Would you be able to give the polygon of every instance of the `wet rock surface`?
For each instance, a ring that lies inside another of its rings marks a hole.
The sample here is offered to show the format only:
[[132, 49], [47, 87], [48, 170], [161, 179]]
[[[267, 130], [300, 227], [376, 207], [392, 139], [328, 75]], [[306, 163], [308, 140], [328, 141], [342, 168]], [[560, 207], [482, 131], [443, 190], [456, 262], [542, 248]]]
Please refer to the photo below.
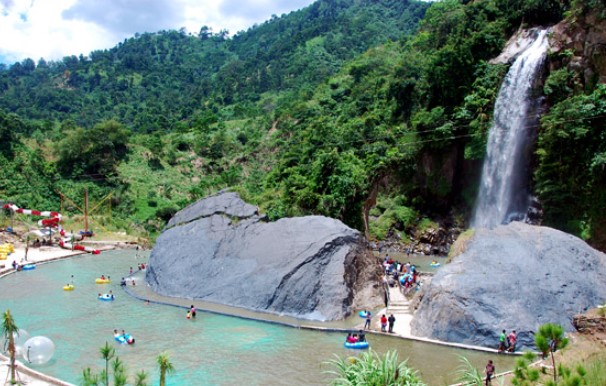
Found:
[[412, 322], [412, 334], [453, 342], [464, 343], [497, 348], [499, 334], [504, 328], [508, 333], [514, 329], [518, 332], [518, 349], [533, 348], [534, 332], [543, 323], [558, 323], [568, 331], [573, 331], [572, 319], [575, 315], [604, 302], [606, 298], [606, 255], [592, 248], [581, 239], [554, 229], [515, 222], [492, 229], [478, 229], [468, 243], [465, 251], [437, 271], [430, 284], [423, 288], [419, 305]]
[[243, 308], [317, 320], [340, 320], [359, 307], [371, 307], [381, 304], [382, 296], [379, 287], [380, 268], [360, 233], [333, 219], [317, 216], [281, 219], [272, 223], [259, 215], [257, 208], [242, 201], [236, 193], [227, 192], [218, 194], [197, 202], [177, 213], [157, 240], [151, 254], [146, 279], [155, 292], [168, 296], [199, 299]]

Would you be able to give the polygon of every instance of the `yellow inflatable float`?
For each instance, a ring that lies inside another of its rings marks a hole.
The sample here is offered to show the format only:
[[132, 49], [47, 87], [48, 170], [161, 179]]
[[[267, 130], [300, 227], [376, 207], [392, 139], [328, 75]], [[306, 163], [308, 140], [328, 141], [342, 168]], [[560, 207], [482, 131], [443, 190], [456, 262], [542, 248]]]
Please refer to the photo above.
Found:
[[95, 281], [96, 284], [107, 284], [111, 283], [111, 280], [108, 278], [97, 278]]
[[14, 248], [13, 244], [9, 243], [5, 243], [5, 244], [0, 245], [0, 260], [6, 260], [8, 255], [12, 253], [14, 253]]
[[68, 284], [63, 287], [64, 292], [65, 291], [73, 291], [75, 288], [75, 286], [71, 284]]

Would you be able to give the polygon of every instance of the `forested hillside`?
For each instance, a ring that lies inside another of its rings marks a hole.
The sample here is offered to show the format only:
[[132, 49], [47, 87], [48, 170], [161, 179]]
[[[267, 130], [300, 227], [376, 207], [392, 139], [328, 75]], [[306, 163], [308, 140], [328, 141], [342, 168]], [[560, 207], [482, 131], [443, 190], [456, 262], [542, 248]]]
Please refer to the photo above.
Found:
[[310, 90], [327, 77], [336, 73], [345, 61], [358, 55], [373, 46], [414, 32], [427, 6], [423, 2], [322, 0], [282, 18], [275, 18], [228, 39], [226, 30], [215, 34], [204, 26], [196, 37], [181, 31], [164, 31], [142, 34], [126, 40], [110, 50], [95, 51], [86, 56], [69, 56], [58, 62], [25, 60], [0, 73], [0, 107], [28, 119], [59, 121], [72, 120], [79, 126], [90, 127], [102, 120], [115, 119], [137, 132], [184, 130], [212, 121], [259, 116], [257, 101], [267, 92], [278, 98], [303, 89]]
[[[321, 0], [306, 8], [269, 21], [231, 37], [202, 28], [197, 37], [176, 30], [135, 36], [112, 49], [50, 63], [27, 60], [0, 70], [0, 163], [6, 177], [0, 180], [0, 198], [13, 200], [22, 205], [58, 209], [57, 190], [79, 194], [86, 186], [95, 198], [113, 191], [114, 227], [156, 232], [173, 212], [191, 201], [230, 186], [272, 218], [304, 214], [320, 214], [336, 217], [380, 240], [396, 232], [405, 240], [415, 230], [439, 221], [464, 227], [475, 197], [479, 170], [496, 95], [507, 66], [488, 64], [488, 60], [498, 55], [511, 34], [521, 26], [552, 25], [566, 18], [571, 23], [591, 12], [599, 23], [603, 20], [603, 4], [594, 0], [559, 1], [497, 0], [421, 2]], [[597, 207], [606, 201], [587, 194], [593, 190], [572, 190], [565, 179], [556, 180], [549, 166], [562, 152], [551, 128], [568, 119], [577, 140], [592, 132], [593, 153], [585, 157], [599, 166], [602, 146], [597, 122], [577, 128], [565, 103], [584, 104], [589, 97], [597, 115], [604, 97], [599, 81], [575, 87], [575, 76], [584, 69], [573, 67], [563, 52], [553, 57], [545, 88], [548, 111], [539, 138], [534, 187], [545, 206], [545, 220], [591, 240], [597, 230], [587, 224], [600, 222]], [[566, 194], [585, 194], [574, 212], [563, 211]], [[596, 173], [584, 173], [578, 185], [598, 184]], [[555, 187], [560, 192], [556, 201], [551, 193]], [[585, 171], [590, 165], [576, 165]]]

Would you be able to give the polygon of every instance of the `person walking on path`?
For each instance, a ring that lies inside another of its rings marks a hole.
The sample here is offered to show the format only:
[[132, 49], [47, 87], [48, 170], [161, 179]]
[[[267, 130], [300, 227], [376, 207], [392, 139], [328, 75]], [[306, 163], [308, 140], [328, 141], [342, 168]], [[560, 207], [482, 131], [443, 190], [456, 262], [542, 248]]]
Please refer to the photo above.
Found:
[[507, 347], [505, 346], [507, 345], [506, 340], [507, 339], [506, 330], [502, 330], [502, 332], [499, 337], [499, 340], [498, 353], [502, 353], [502, 352], [506, 351]]
[[486, 377], [485, 382], [485, 386], [488, 386], [495, 372], [495, 367], [492, 360], [489, 360], [487, 364], [485, 369]]
[[365, 322], [364, 329], [370, 329], [371, 323], [371, 319], [372, 317], [371, 312], [366, 310], [365, 313]]
[[382, 332], [386, 332], [387, 322], [388, 322], [387, 318], [385, 314], [384, 313], [381, 317], [380, 321], [381, 323], [381, 330]]
[[388, 321], [389, 326], [388, 331], [389, 333], [393, 333], [393, 329], [396, 319], [393, 314], [390, 314], [390, 318], [389, 316]]
[[517, 335], [515, 330], [511, 330], [513, 331], [508, 335], [509, 347], [507, 351], [510, 352], [515, 352], [515, 347], [517, 339]]

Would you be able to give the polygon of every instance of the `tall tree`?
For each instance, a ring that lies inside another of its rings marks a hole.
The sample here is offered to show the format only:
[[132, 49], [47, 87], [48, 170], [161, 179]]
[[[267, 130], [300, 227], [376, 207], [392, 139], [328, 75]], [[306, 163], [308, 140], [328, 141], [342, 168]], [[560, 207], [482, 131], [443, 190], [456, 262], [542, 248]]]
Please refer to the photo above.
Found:
[[537, 334], [535, 334], [535, 344], [542, 353], [544, 358], [548, 354], [550, 354], [552, 362], [554, 383], [557, 384], [557, 370], [555, 362], [554, 352], [567, 346], [568, 340], [564, 335], [564, 330], [562, 326], [556, 324], [548, 323], [539, 327]]
[[10, 312], [10, 310], [6, 310], [3, 316], [2, 324], [0, 327], [0, 331], [8, 343], [8, 351], [10, 359], [10, 384], [16, 384], [16, 368], [15, 364], [16, 356], [16, 351], [14, 337], [19, 335], [19, 329], [16, 324]]
[[168, 353], [163, 353], [157, 356], [157, 363], [159, 367], [160, 373], [160, 381], [159, 386], [166, 386], [166, 375], [171, 373], [175, 371], [173, 364], [170, 362], [169, 358]]

